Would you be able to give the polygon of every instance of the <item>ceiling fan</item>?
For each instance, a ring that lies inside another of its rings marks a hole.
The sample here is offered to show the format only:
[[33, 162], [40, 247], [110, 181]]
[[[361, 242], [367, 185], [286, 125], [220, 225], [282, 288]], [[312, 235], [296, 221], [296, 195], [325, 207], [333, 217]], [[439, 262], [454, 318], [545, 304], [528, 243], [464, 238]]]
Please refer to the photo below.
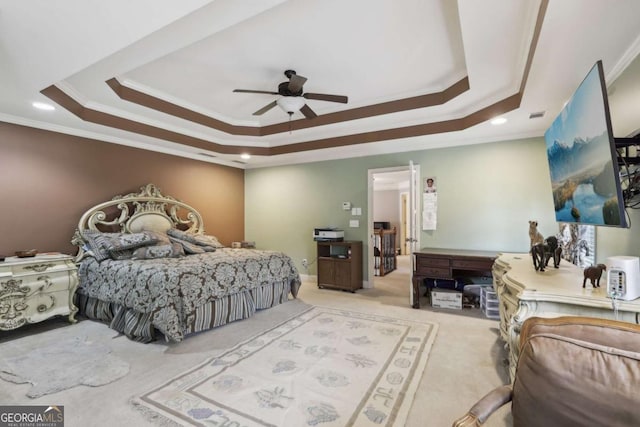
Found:
[[293, 70], [286, 70], [284, 73], [289, 80], [278, 84], [278, 92], [269, 91], [242, 89], [234, 89], [233, 92], [246, 93], [252, 93], [276, 95], [282, 96], [253, 113], [253, 115], [258, 116], [263, 114], [278, 105], [291, 116], [294, 112], [299, 110], [308, 120], [317, 117], [317, 114], [306, 104], [305, 99], [344, 103], [348, 102], [348, 96], [313, 93], [303, 93], [303, 85], [308, 79], [299, 75]]

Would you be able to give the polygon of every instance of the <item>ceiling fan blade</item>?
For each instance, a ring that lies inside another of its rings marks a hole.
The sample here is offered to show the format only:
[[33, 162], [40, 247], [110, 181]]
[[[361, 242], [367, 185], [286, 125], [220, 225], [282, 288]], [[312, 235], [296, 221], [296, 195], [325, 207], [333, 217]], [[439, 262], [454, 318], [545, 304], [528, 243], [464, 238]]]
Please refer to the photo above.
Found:
[[258, 116], [263, 114], [277, 105], [277, 101], [273, 101], [262, 108], [253, 113], [254, 116]]
[[319, 100], [333, 102], [344, 103], [348, 103], [348, 97], [346, 96], [326, 94], [310, 93], [306, 93], [302, 96], [307, 99]]
[[312, 119], [318, 116], [317, 115], [306, 103], [302, 108], [301, 106], [300, 112], [308, 119]]
[[278, 95], [278, 92], [268, 91], [254, 90], [238, 89], [234, 89], [233, 92], [242, 93], [256, 93], [263, 94]]
[[307, 80], [308, 79], [304, 77], [296, 74], [292, 74], [289, 81], [288, 88], [291, 93], [298, 93], [302, 88], [304, 84]]

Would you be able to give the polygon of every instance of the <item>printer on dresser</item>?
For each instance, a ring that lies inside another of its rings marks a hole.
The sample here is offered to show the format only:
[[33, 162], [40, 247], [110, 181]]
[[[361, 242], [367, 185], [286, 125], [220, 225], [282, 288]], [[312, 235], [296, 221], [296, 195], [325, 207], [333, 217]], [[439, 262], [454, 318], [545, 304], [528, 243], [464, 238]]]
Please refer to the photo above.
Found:
[[72, 256], [60, 254], [39, 254], [32, 257], [8, 257], [0, 262], [0, 330], [12, 330], [29, 323], [40, 322], [57, 315], [68, 315], [69, 322], [76, 323], [75, 316], [77, 310], [73, 301], [78, 282], [77, 269]]

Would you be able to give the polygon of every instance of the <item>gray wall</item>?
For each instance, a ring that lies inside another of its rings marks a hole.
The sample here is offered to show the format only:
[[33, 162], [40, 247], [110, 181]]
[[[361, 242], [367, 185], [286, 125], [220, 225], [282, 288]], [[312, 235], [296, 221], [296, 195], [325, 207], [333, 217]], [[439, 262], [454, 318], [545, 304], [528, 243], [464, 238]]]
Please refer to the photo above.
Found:
[[[539, 222], [539, 230], [546, 236], [555, 234], [558, 229], [554, 213], [543, 137], [459, 147], [428, 150], [250, 170], [245, 171], [245, 235], [247, 240], [255, 240], [258, 247], [281, 250], [291, 255], [304, 275], [300, 262], [304, 257], [312, 263], [307, 274], [315, 274], [316, 247], [311, 237], [314, 227], [331, 225], [345, 229], [346, 239], [363, 241], [365, 255], [367, 251], [367, 170], [408, 165], [410, 160], [421, 166], [421, 182], [428, 176], [438, 176], [438, 226], [436, 231], [420, 231], [420, 247], [477, 249], [507, 252], [528, 252], [528, 220], [535, 219]], [[611, 255], [640, 255], [640, 243], [637, 238], [640, 216], [633, 210], [630, 229], [599, 228], [597, 232], [597, 262]], [[342, 201], [350, 201], [354, 207], [363, 208], [359, 228], [349, 228], [350, 212], [342, 210]], [[363, 268], [366, 277], [366, 259]]]

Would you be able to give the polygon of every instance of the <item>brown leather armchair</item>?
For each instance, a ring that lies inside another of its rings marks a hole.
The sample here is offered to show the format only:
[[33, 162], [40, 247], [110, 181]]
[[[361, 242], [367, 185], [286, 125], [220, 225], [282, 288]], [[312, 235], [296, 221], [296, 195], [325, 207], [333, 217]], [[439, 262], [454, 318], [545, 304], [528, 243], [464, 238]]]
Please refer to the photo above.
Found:
[[640, 426], [640, 325], [596, 318], [580, 317], [534, 318], [526, 319], [521, 330], [518, 362], [513, 385], [505, 385], [493, 390], [474, 405], [465, 415], [454, 422], [453, 427], [481, 426], [494, 411], [510, 401], [514, 427], [625, 426]]

